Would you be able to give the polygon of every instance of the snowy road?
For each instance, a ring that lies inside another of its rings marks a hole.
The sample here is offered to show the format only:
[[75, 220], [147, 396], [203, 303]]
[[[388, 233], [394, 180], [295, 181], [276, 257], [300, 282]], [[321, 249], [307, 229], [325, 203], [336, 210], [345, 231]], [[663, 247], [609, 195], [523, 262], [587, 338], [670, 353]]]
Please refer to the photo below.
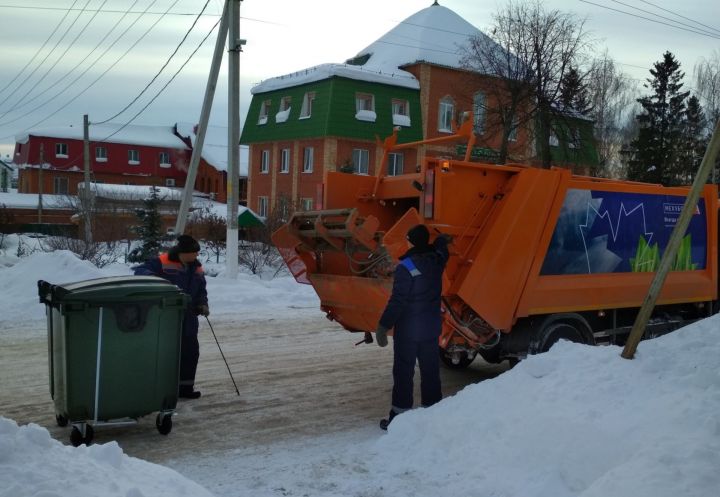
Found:
[[[126, 454], [159, 463], [191, 455], [210, 456], [234, 449], [272, 444], [310, 436], [341, 432], [374, 424], [386, 414], [390, 402], [392, 347], [380, 349], [374, 344], [354, 347], [353, 343], [361, 339], [361, 335], [347, 333], [316, 310], [300, 309], [296, 319], [287, 318], [246, 321], [225, 316], [211, 318], [215, 331], [238, 384], [240, 397], [235, 391], [207, 323], [201, 322], [201, 355], [196, 385], [204, 395], [197, 401], [180, 401], [171, 434], [166, 437], [159, 435], [154, 426], [155, 415], [144, 417], [136, 426], [99, 428], [94, 441], [101, 443], [116, 439]], [[47, 428], [55, 439], [68, 444], [69, 428], [57, 428], [48, 388], [47, 348], [45, 335], [34, 328], [0, 335], [0, 377], [2, 381], [0, 415], [16, 420], [20, 424], [33, 422]], [[451, 395], [466, 385], [497, 375], [505, 366], [491, 366], [476, 358], [475, 363], [465, 371], [442, 370], [444, 394]]]

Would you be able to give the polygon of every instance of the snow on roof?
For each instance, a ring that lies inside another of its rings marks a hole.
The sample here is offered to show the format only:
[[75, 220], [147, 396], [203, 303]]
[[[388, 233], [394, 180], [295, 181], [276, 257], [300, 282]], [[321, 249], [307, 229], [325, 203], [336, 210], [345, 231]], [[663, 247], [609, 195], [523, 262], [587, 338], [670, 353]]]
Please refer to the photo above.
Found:
[[[188, 149], [187, 145], [174, 134], [174, 128], [170, 126], [132, 125], [125, 126], [111, 123], [103, 124], [91, 124], [89, 128], [89, 139], [94, 142], [102, 142], [151, 146], [175, 149]], [[31, 136], [83, 140], [83, 127], [69, 126], [64, 127], [42, 128], [29, 130], [21, 134], [16, 135], [15, 139], [17, 143], [26, 144]]]
[[435, 4], [410, 16], [373, 43], [358, 53], [355, 59], [369, 55], [368, 59], [363, 65], [340, 64], [324, 64], [290, 74], [268, 79], [255, 86], [251, 91], [255, 94], [308, 83], [336, 76], [419, 89], [419, 83], [413, 75], [399, 68], [417, 62], [425, 62], [455, 68], [461, 68], [462, 48], [472, 37], [485, 35], [453, 11], [445, 7]]
[[[128, 185], [97, 183], [91, 183], [90, 187], [96, 196], [124, 200], [140, 200], [149, 198], [151, 185]], [[178, 188], [172, 188], [155, 186], [160, 199], [174, 201], [181, 201], [184, 189]], [[78, 188], [84, 191], [84, 183], [79, 183]]]
[[[0, 206], [17, 209], [22, 208], [38, 208], [38, 194], [26, 194], [18, 193], [16, 189], [9, 189], [9, 192], [0, 192]], [[67, 196], [63, 195], [43, 194], [43, 209], [67, 209], [69, 204], [67, 200]]]
[[[227, 146], [228, 136], [228, 128], [222, 126], [208, 125], [206, 133], [201, 157], [208, 163], [221, 171], [227, 171], [227, 158], [228, 150]], [[189, 138], [193, 147], [195, 146], [197, 136], [196, 133], [196, 124], [185, 122], [178, 122], [176, 125], [177, 131], [182, 137]], [[240, 147], [240, 176], [247, 176], [248, 170], [247, 152], [243, 153], [243, 149]]]

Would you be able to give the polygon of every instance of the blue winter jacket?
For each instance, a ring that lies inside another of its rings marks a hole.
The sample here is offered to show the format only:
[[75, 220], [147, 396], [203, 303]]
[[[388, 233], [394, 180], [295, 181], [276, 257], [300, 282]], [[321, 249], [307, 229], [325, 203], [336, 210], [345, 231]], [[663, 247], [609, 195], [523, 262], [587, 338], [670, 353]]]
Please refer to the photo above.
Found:
[[400, 258], [400, 262], [395, 270], [392, 294], [378, 324], [387, 329], [394, 328], [394, 340], [419, 341], [439, 338], [442, 320], [441, 312], [442, 275], [449, 256], [446, 238], [438, 237], [430, 247], [414, 247]]
[[197, 260], [187, 265], [183, 264], [172, 250], [149, 259], [142, 264], [134, 268], [134, 275], [148, 275], [161, 277], [174, 284], [192, 298], [186, 314], [196, 316], [198, 307], [208, 303], [205, 278], [202, 264]]

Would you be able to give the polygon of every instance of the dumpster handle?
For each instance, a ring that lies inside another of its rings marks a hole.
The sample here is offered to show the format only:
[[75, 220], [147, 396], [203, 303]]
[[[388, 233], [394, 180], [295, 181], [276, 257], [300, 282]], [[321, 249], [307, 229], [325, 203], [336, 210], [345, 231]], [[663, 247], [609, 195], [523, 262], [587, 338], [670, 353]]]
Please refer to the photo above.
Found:
[[98, 328], [97, 346], [96, 369], [95, 388], [94, 411], [94, 423], [98, 423], [99, 386], [100, 382], [101, 351], [102, 345], [102, 337], [103, 315], [103, 309], [102, 305], [99, 309]]

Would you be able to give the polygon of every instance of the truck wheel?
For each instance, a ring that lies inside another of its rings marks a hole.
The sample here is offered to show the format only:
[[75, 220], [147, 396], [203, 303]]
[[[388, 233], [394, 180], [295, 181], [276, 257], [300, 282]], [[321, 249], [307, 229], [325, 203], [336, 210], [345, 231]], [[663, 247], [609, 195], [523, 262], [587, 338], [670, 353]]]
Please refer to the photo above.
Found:
[[554, 322], [549, 325], [538, 333], [535, 340], [531, 344], [530, 349], [531, 353], [540, 353], [547, 352], [556, 343], [562, 339], [577, 343], [586, 343], [582, 333], [573, 323], [567, 322]]
[[440, 348], [440, 357], [442, 362], [450, 369], [459, 370], [467, 368], [473, 361], [476, 356], [469, 357], [466, 352], [458, 352], [450, 353], [444, 349]]

